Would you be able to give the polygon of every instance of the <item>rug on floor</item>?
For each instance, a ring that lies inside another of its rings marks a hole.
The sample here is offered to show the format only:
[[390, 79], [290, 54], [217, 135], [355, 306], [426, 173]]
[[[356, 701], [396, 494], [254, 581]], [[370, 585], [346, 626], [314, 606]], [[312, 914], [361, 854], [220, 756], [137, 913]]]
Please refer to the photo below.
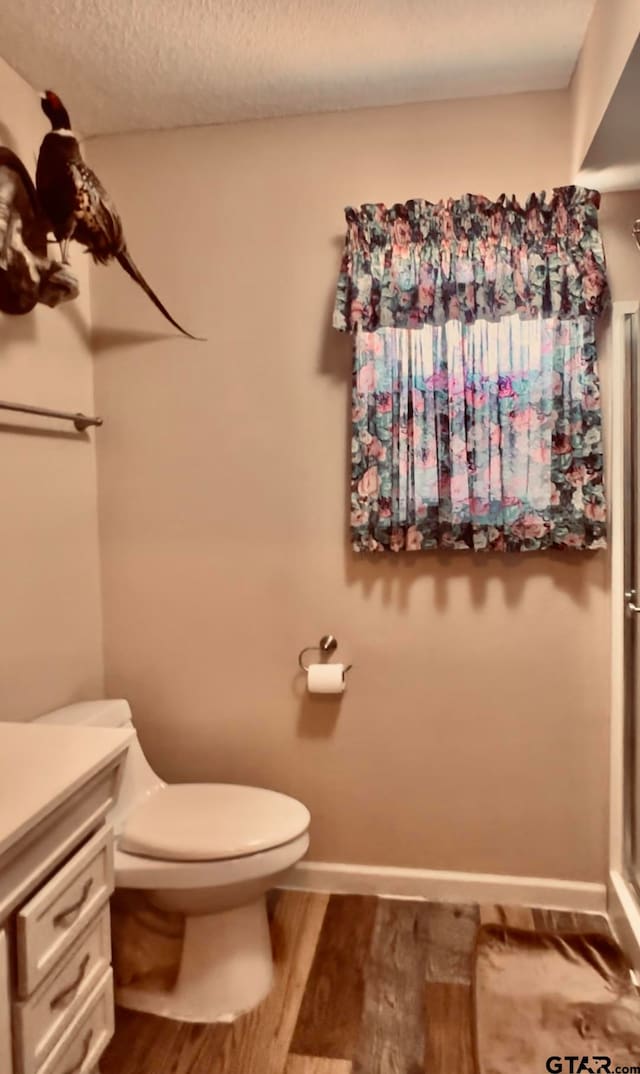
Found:
[[537, 932], [490, 923], [479, 928], [474, 957], [473, 994], [476, 1065], [478, 1074], [563, 1074], [572, 1070], [573, 1074], [604, 1074], [610, 1069], [640, 1066], [640, 996], [633, 982], [629, 965], [621, 949], [608, 937], [593, 933]]

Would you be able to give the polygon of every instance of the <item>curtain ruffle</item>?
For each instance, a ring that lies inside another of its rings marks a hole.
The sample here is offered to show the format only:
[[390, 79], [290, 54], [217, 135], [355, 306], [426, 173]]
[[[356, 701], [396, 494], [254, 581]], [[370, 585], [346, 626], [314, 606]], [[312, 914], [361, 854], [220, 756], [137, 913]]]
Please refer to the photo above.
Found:
[[355, 551], [425, 551], [438, 548], [507, 551], [606, 548], [606, 520], [600, 400], [593, 318], [526, 321], [514, 315], [497, 323], [480, 322], [470, 327], [456, 322], [411, 332], [390, 328], [356, 335], [354, 356], [351, 515], [352, 544]]
[[477, 319], [495, 320], [515, 312], [524, 318], [547, 317], [574, 318], [601, 313], [607, 299], [605, 259], [597, 222], [600, 193], [572, 185], [529, 196], [524, 205], [504, 194], [496, 201], [473, 194], [434, 203], [417, 199], [388, 208], [380, 203], [346, 208], [347, 232], [333, 319], [334, 328], [344, 331], [373, 331], [380, 327], [418, 328], [424, 324], [442, 324], [454, 318], [470, 324]]

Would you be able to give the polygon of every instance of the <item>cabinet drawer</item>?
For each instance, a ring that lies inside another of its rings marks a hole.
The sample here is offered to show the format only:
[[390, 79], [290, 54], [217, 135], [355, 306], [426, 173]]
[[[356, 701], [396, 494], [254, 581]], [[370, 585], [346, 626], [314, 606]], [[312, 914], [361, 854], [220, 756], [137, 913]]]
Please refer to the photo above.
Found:
[[113, 979], [111, 970], [108, 970], [101, 981], [87, 999], [82, 1009], [42, 1066], [38, 1069], [38, 1074], [88, 1074], [94, 1070], [114, 1031]]
[[110, 828], [103, 828], [76, 853], [38, 892], [16, 915], [17, 979], [18, 997], [23, 999], [31, 995], [64, 953], [83, 931], [109, 897], [113, 889], [112, 832]]
[[85, 839], [103, 826], [104, 819], [116, 798], [120, 774], [120, 760], [100, 773], [41, 821], [25, 839], [17, 842], [12, 851], [2, 857], [2, 866], [0, 870], [0, 921], [4, 920], [26, 900], [52, 873], [54, 869], [82, 844]]
[[16, 1074], [35, 1074], [67, 1027], [72, 1022], [88, 996], [102, 979], [110, 963], [110, 930], [109, 907], [104, 907], [95, 921], [79, 939], [33, 995], [26, 1001], [14, 1004], [13, 1013], [16, 1065]]

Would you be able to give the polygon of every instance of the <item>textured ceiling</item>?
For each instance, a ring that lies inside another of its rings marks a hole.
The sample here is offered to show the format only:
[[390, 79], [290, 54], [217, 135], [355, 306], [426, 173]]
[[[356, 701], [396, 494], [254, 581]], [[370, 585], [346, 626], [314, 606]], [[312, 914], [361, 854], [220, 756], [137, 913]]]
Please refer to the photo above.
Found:
[[563, 87], [568, 84], [584, 35], [594, 0], [16, 0], [3, 5], [0, 51], [5, 60], [37, 88], [54, 88], [67, 104], [74, 126], [85, 134], [211, 123], [419, 101]]

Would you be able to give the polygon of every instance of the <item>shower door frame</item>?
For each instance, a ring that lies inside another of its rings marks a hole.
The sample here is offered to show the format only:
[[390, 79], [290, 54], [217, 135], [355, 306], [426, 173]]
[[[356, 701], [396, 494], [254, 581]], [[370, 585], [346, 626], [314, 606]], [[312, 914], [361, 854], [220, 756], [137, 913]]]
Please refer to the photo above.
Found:
[[640, 846], [633, 846], [640, 838], [640, 832], [634, 834], [632, 820], [639, 773], [635, 773], [636, 733], [640, 734], [640, 725], [636, 711], [640, 698], [636, 697], [635, 635], [640, 626], [637, 615], [628, 613], [629, 592], [633, 579], [640, 580], [640, 565], [637, 561], [637, 541], [635, 497], [640, 469], [637, 400], [640, 377], [640, 355], [632, 348], [632, 331], [635, 324], [636, 348], [640, 342], [640, 302], [614, 302], [612, 315], [611, 350], [609, 357], [610, 385], [608, 475], [610, 515], [611, 583], [611, 692], [609, 870], [607, 889], [608, 910], [617, 933], [636, 969], [640, 972], [640, 893], [637, 881], [630, 873], [634, 854], [640, 865]]

